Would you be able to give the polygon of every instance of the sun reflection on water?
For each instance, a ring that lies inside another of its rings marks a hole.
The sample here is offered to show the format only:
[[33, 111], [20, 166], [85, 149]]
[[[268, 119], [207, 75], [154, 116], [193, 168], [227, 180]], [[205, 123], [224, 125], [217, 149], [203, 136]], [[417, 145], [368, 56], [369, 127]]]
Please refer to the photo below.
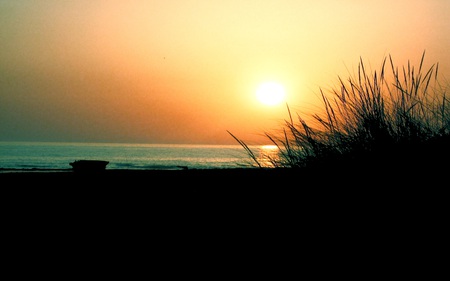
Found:
[[278, 163], [280, 159], [280, 157], [279, 152], [280, 152], [279, 148], [275, 145], [262, 145], [257, 147], [255, 151], [256, 153], [258, 162], [260, 163], [262, 167], [267, 168], [272, 168], [275, 166], [274, 163]]

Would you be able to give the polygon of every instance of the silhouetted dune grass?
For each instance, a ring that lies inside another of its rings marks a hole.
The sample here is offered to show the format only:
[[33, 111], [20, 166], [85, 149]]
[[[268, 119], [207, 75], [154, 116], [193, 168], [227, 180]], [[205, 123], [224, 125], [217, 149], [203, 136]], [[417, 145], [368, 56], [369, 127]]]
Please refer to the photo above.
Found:
[[[355, 75], [351, 75], [345, 80], [338, 76], [339, 83], [329, 91], [320, 90], [324, 111], [313, 114], [309, 123], [297, 113], [294, 117], [288, 106], [289, 119], [285, 121], [280, 133], [268, 132], [264, 133], [271, 142], [278, 147], [280, 152], [277, 158], [270, 155], [256, 157], [243, 140], [229, 132], [246, 150], [256, 166], [261, 167], [260, 159], [270, 163], [273, 168], [285, 168], [324, 169], [328, 172], [345, 173], [360, 172], [373, 176], [391, 174], [399, 176], [416, 176], [424, 171], [435, 172], [443, 171], [448, 168], [448, 160], [450, 156], [450, 112], [448, 94], [448, 85], [442, 85], [438, 78], [438, 64], [433, 64], [429, 69], [424, 69], [424, 51], [417, 69], [408, 61], [407, 65], [400, 68], [396, 66], [390, 55], [383, 60], [379, 70], [370, 72], [366, 68], [361, 58]], [[446, 178], [442, 173], [435, 176]]]

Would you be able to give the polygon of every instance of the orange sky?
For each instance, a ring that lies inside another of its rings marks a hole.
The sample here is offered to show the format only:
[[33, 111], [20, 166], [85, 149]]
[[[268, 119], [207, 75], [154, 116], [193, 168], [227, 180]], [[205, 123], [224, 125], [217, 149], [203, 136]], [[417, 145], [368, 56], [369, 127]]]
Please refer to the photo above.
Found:
[[441, 76], [450, 77], [450, 23], [448, 16], [450, 0], [384, 0], [374, 1], [356, 0], [278, 1], [236, 0], [221, 1], [211, 0], [186, 1], [92, 0], [61, 1], [57, 0], [0, 0], [0, 141], [53, 141], [214, 144], [237, 144], [227, 130], [250, 143], [268, 142], [261, 133], [279, 129], [282, 121], [287, 118], [286, 103], [271, 108], [258, 102], [255, 95], [256, 87], [264, 81], [273, 80], [285, 85], [288, 106], [294, 111], [317, 110], [319, 87], [328, 88], [334, 85], [338, 75], [346, 77], [349, 69], [357, 66], [360, 56], [376, 70], [385, 56], [391, 54], [400, 67], [408, 60], [419, 63], [422, 52], [426, 50], [425, 60], [429, 65], [438, 62]]

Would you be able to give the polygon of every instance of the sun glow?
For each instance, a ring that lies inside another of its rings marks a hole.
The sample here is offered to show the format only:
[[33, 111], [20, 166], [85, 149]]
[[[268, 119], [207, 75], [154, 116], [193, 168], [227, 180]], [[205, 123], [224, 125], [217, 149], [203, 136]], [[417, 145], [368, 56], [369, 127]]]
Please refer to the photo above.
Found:
[[267, 82], [260, 84], [258, 88], [257, 87], [256, 95], [257, 99], [262, 103], [266, 105], [272, 106], [277, 105], [284, 101], [285, 99], [285, 92], [284, 88], [281, 84], [274, 82]]

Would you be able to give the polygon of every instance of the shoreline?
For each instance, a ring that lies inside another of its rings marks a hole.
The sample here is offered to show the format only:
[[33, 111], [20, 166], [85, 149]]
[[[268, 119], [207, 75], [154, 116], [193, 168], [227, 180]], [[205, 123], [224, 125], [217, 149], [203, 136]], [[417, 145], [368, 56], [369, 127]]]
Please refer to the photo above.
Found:
[[99, 188], [104, 184], [112, 184], [116, 186], [123, 183], [130, 183], [135, 184], [140, 182], [142, 184], [146, 182], [169, 186], [177, 184], [200, 186], [206, 185], [211, 186], [222, 186], [225, 184], [233, 183], [241, 185], [254, 184], [253, 180], [259, 183], [270, 183], [262, 181], [271, 178], [281, 180], [285, 177], [292, 176], [298, 174], [299, 170], [285, 169], [238, 168], [211, 168], [209, 169], [114, 169], [94, 170], [76, 171], [72, 169], [4, 169], [0, 170], [0, 179], [9, 180], [18, 180], [16, 183], [35, 180], [43, 181], [47, 184], [55, 184], [64, 185], [60, 180], [84, 180], [89, 179], [92, 184], [97, 183]]
[[[250, 186], [257, 183], [267, 186], [274, 184], [281, 187], [291, 185], [314, 185], [327, 188], [327, 184], [338, 188], [345, 187], [356, 187], [370, 189], [376, 184], [381, 184], [380, 188], [396, 189], [401, 188], [414, 189], [419, 186], [433, 188], [436, 184], [441, 185], [441, 170], [433, 168], [424, 168], [418, 173], [406, 173], [407, 171], [397, 170], [393, 171], [363, 167], [356, 169], [337, 168], [331, 169], [317, 168], [313, 169], [299, 168], [269, 168], [247, 167], [225, 168], [189, 168], [180, 166], [176, 169], [112, 169], [76, 171], [72, 168], [57, 169], [37, 168], [0, 168], [0, 180], [14, 179], [19, 181], [34, 180], [32, 179], [47, 180], [50, 184], [56, 179], [85, 179], [89, 177], [94, 182], [115, 183], [119, 184], [121, 182], [110, 182], [117, 179], [126, 180], [136, 184], [138, 180], [150, 180], [163, 179], [170, 183], [174, 183], [183, 179], [192, 180], [198, 180], [195, 184], [221, 185], [233, 182], [240, 186]], [[63, 182], [58, 182], [63, 186]]]

